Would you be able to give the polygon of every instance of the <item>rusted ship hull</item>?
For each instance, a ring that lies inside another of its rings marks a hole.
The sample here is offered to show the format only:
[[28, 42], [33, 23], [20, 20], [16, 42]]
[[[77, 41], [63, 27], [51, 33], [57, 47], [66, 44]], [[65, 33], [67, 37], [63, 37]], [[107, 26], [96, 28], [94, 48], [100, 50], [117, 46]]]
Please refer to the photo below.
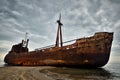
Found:
[[[59, 58], [63, 55], [61, 55], [58, 57], [53, 57], [55, 58], [51, 57], [47, 57], [45, 56], [49, 56], [51, 55], [46, 54], [42, 56], [41, 55], [41, 54], [36, 55], [39, 56], [34, 58], [27, 55], [26, 54], [25, 52], [24, 54], [22, 52], [22, 56], [19, 56], [19, 58], [16, 58], [16, 56], [10, 55], [8, 56], [12, 56], [14, 57], [11, 57], [15, 59], [11, 59], [7, 61], [4, 61], [10, 65], [14, 65], [25, 66], [60, 66], [75, 67], [99, 67], [103, 66], [108, 62], [109, 58], [109, 54], [104, 53], [100, 54], [102, 53], [91, 54], [87, 53], [89, 54], [84, 54], [84, 56], [79, 54], [75, 54], [70, 56], [66, 56], [62, 58]], [[52, 55], [50, 56], [54, 56], [57, 54], [53, 55], [55, 54]], [[25, 57], [29, 57], [29, 59], [28, 59]], [[24, 55], [24, 56], [25, 58], [23, 58], [23, 54]], [[35, 55], [34, 55], [32, 56], [37, 56]], [[42, 57], [41, 59], [39, 58]], [[63, 59], [64, 58], [66, 59]]]
[[22, 51], [17, 51], [13, 50], [13, 47], [11, 50], [6, 56], [4, 60], [5, 62], [5, 63], [14, 65], [31, 66], [58, 66], [81, 67], [100, 67], [104, 66], [108, 62], [110, 54], [111, 48], [113, 37], [113, 33], [103, 32], [98, 32], [100, 33], [96, 33], [94, 36], [85, 38], [76, 39], [75, 42], [75, 43], [65, 46], [61, 47], [55, 47], [57, 46], [49, 47], [45, 48], [37, 49], [34, 51], [28, 52], [25, 50], [21, 52]]

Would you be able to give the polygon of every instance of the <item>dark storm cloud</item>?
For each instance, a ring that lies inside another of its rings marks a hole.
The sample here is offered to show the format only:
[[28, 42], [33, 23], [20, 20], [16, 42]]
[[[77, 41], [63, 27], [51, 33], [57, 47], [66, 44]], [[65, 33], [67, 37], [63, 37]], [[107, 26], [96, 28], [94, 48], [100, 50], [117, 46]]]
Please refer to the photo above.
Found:
[[[29, 45], [30, 49], [32, 49], [52, 44], [56, 43], [55, 42], [55, 38], [56, 34], [57, 26], [56, 20], [58, 19], [59, 13], [62, 13], [62, 19], [63, 25], [62, 29], [63, 31], [63, 39], [64, 41], [76, 38], [92, 35], [96, 32], [104, 31], [113, 32], [115, 33], [114, 37], [114, 41], [113, 45], [114, 51], [119, 51], [118, 48], [118, 44], [116, 43], [120, 42], [120, 34], [119, 36], [120, 30], [120, 14], [119, 16], [120, 10], [120, 4], [119, 0], [0, 0], [0, 43], [2, 43], [3, 44], [1, 49], [6, 48], [10, 48], [12, 44], [8, 42], [10, 42], [15, 43], [13, 44], [20, 42], [24, 37], [25, 32], [28, 32], [29, 34], [30, 41]], [[10, 46], [5, 46], [8, 45]]]
[[112, 2], [116, 4], [120, 4], [120, 0], [109, 0]]

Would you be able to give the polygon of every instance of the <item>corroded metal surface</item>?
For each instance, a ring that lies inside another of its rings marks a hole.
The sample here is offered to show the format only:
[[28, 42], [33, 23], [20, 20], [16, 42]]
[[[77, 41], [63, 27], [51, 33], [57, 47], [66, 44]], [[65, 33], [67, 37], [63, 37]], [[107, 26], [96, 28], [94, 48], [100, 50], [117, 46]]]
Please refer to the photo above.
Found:
[[[99, 67], [103, 66], [108, 62], [110, 54], [111, 48], [113, 37], [113, 33], [103, 32], [99, 32], [101, 33], [96, 33], [94, 36], [85, 38], [76, 39], [76, 42], [72, 44], [66, 46], [60, 47], [55, 47], [57, 46], [51, 47], [49, 47], [29, 52], [27, 50], [26, 52], [22, 50], [19, 53], [12, 50], [7, 54], [4, 61], [9, 64], [17, 65], [30, 66], [48, 65], [55, 66], [82, 66], [86, 67], [88, 66], [95, 67]], [[17, 48], [16, 50], [20, 50], [22, 46], [20, 47], [16, 47], [19, 45], [15, 45], [13, 46]]]
[[[44, 47], [39, 49], [37, 49], [34, 51], [29, 52], [27, 47], [29, 39], [28, 41], [25, 36], [25, 40], [22, 40], [22, 43], [15, 45], [14, 44], [10, 52], [6, 55], [4, 60], [5, 62], [6, 63], [14, 65], [32, 66], [46, 65], [55, 66], [65, 66], [86, 67], [99, 67], [103, 66], [108, 62], [110, 54], [113, 37], [113, 33], [105, 32], [103, 32], [95, 33], [95, 35], [90, 37], [77, 39], [74, 39], [75, 42], [72, 44], [68, 44], [70, 45], [62, 46], [65, 44], [62, 44], [67, 42], [62, 42], [62, 34], [61, 25], [62, 27], [61, 18], [61, 14], [58, 21], [57, 19], [58, 27], [58, 28], [56, 40], [56, 44], [51, 46]], [[71, 42], [70, 41], [66, 41], [69, 42]], [[72, 41], [74, 40], [70, 40]], [[60, 43], [60, 47], [59, 45]], [[26, 34], [27, 36], [27, 33]]]

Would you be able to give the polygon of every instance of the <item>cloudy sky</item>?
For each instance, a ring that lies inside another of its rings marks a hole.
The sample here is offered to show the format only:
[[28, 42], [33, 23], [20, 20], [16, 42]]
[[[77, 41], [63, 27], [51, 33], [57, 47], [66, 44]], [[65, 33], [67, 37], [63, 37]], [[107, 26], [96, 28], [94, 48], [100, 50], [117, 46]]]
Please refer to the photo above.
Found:
[[90, 36], [94, 35], [95, 32], [107, 31], [108, 32], [114, 32], [114, 39], [112, 47], [112, 55], [118, 55], [120, 56], [119, 52], [120, 46], [120, 0], [0, 0], [0, 54], [5, 54], [11, 49], [12, 45], [21, 42], [22, 39], [24, 39], [25, 33], [28, 32], [28, 38], [30, 39], [29, 46], [30, 50], [35, 50], [33, 49], [37, 48], [53, 44], [55, 43], [56, 36], [57, 26], [56, 20], [58, 19], [60, 12], [62, 15], [62, 21], [63, 25], [62, 27], [63, 37], [63, 41], [65, 41], [77, 38]]

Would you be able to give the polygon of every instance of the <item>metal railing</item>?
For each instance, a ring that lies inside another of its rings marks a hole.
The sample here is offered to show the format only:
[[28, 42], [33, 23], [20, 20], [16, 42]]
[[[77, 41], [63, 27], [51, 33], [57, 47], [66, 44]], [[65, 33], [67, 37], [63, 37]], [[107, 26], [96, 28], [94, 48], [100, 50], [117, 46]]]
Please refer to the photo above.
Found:
[[[35, 49], [35, 51], [40, 50], [47, 49], [53, 47], [55, 47], [55, 44], [51, 45], [39, 48]], [[76, 39], [72, 39], [74, 40], [71, 40], [63, 42], [63, 45], [66, 43], [72, 42], [77, 40]], [[59, 44], [61, 44], [60, 42]]]

